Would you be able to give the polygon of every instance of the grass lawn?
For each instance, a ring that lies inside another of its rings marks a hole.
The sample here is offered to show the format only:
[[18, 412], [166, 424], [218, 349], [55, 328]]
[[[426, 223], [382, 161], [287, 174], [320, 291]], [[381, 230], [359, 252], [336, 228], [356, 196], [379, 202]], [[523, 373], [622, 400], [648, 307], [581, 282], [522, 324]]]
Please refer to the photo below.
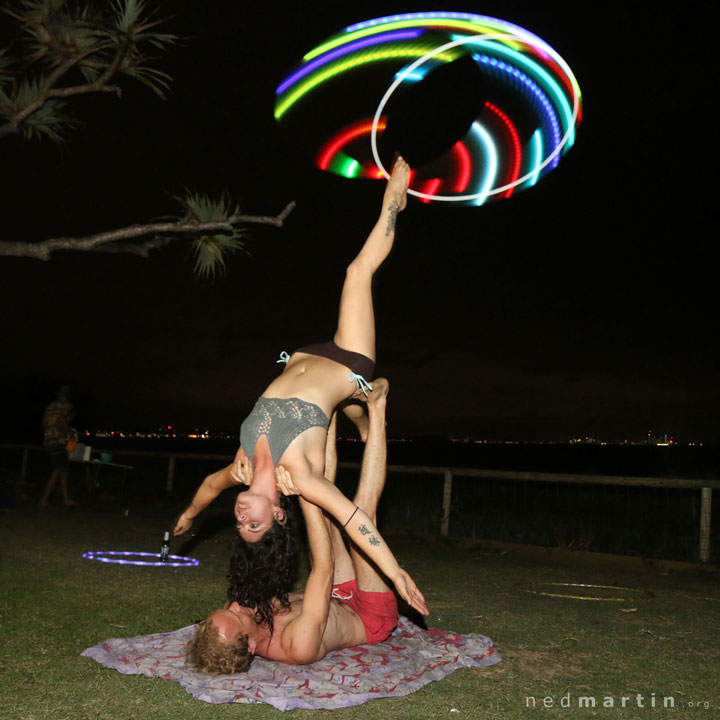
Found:
[[[332, 711], [333, 718], [389, 718], [426, 720], [440, 718], [621, 718], [715, 718], [720, 707], [720, 588], [718, 574], [668, 571], [650, 567], [589, 563], [581, 552], [576, 562], [557, 562], [551, 553], [534, 560], [515, 552], [504, 553], [386, 532], [397, 555], [426, 595], [431, 612], [427, 624], [462, 632], [478, 632], [493, 638], [504, 662], [487, 669], [463, 669], [405, 698], [379, 700], [358, 707]], [[125, 517], [83, 509], [42, 511], [21, 506], [0, 513], [0, 659], [0, 720], [166, 719], [179, 720], [240, 717], [260, 720], [281, 714], [267, 705], [211, 705], [195, 700], [176, 683], [139, 676], [124, 676], [79, 655], [84, 649], [109, 637], [130, 636], [173, 630], [203, 617], [223, 602], [229, 547], [233, 531], [219, 511], [210, 511], [189, 548], [176, 541], [171, 551], [200, 558], [200, 567], [175, 569], [112, 565], [80, 559], [85, 550], [158, 551], [163, 530], [171, 518]], [[553, 599], [524, 592], [549, 581], [628, 586], [652, 591], [655, 597], [622, 603]], [[578, 708], [579, 696], [595, 698], [596, 709]], [[665, 696], [674, 697], [675, 708], [661, 708]], [[545, 697], [552, 699], [552, 707], [543, 707]], [[602, 707], [611, 697], [615, 708]]]

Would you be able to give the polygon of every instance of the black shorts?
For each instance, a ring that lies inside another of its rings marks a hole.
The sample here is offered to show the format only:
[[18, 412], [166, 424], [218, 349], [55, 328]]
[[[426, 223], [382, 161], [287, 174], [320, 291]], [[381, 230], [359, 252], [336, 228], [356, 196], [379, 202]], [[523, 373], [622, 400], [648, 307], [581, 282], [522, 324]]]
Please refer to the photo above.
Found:
[[45, 447], [53, 469], [63, 468], [67, 467], [69, 462], [68, 455], [65, 445], [54, 445]]

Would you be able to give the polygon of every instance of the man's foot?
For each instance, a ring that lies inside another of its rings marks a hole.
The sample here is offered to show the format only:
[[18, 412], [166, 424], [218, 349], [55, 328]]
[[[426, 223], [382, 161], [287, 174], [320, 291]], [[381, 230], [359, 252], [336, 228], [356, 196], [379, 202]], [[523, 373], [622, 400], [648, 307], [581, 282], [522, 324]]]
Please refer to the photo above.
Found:
[[389, 392], [389, 381], [385, 378], [377, 378], [372, 381], [373, 390], [368, 395], [367, 401], [368, 405], [374, 404], [385, 403]]
[[77, 502], [69, 498], [66, 498], [63, 503], [65, 507], [74, 507], [79, 506]]

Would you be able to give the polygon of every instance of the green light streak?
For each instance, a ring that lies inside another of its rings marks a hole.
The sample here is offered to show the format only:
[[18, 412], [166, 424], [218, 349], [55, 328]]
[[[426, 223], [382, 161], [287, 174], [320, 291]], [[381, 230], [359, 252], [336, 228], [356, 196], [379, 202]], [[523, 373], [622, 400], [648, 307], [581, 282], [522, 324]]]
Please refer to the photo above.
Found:
[[529, 180], [525, 184], [523, 187], [532, 187], [537, 183], [540, 174], [537, 168], [541, 164], [543, 152], [542, 132], [539, 129], [534, 132], [530, 142], [531, 144], [531, 149], [530, 153], [531, 161], [529, 165], [528, 172], [532, 172], [531, 167], [536, 168]]
[[[374, 51], [354, 56], [350, 59], [346, 59], [332, 64], [322, 71], [315, 72], [308, 76], [303, 83], [299, 85], [283, 100], [277, 103], [274, 113], [275, 120], [279, 120], [292, 105], [304, 95], [323, 82], [344, 72], [369, 63], [378, 61], [421, 57], [427, 54], [427, 48], [403, 48], [394, 50]], [[436, 57], [443, 62], [451, 62], [459, 57], [460, 53], [453, 52], [439, 53]]]
[[334, 173], [350, 179], [357, 177], [357, 176], [361, 169], [360, 164], [354, 159], [348, 156], [344, 152], [339, 152], [334, 156], [328, 169]]
[[[471, 33], [498, 32], [504, 34], [508, 33], [507, 27], [498, 24], [436, 18], [434, 19], [414, 19], [402, 21], [391, 22], [339, 36], [310, 51], [303, 57], [303, 61], [308, 61], [322, 54], [342, 45], [371, 35], [378, 34], [398, 29], [415, 28], [419, 26], [452, 28], [473, 32]], [[521, 44], [508, 38], [507, 44], [517, 50], [521, 49]]]

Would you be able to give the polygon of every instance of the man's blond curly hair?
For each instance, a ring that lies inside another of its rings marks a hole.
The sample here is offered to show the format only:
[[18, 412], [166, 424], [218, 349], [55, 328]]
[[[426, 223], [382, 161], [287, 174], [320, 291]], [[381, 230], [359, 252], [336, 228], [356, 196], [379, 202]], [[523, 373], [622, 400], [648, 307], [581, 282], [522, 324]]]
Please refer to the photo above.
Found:
[[245, 672], [250, 668], [254, 655], [248, 651], [248, 635], [241, 634], [231, 643], [222, 643], [218, 629], [213, 622], [206, 620], [199, 624], [193, 637], [186, 646], [186, 664], [192, 667], [195, 671], [211, 675], [224, 675]]

